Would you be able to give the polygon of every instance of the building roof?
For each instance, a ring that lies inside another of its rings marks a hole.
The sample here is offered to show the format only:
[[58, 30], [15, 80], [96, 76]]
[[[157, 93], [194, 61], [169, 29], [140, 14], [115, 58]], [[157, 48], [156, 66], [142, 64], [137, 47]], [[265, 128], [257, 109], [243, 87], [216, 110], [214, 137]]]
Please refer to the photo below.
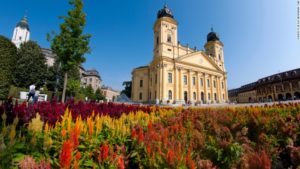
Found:
[[47, 57], [55, 58], [56, 56], [51, 49], [45, 48], [41, 48], [43, 54]]
[[220, 41], [219, 35], [215, 32], [214, 32], [213, 28], [211, 28], [211, 32], [207, 35], [207, 42], [214, 41]]
[[164, 17], [167, 17], [174, 18], [174, 17], [170, 9], [165, 5], [164, 5], [163, 9], [159, 10], [157, 14], [157, 19]]
[[120, 93], [120, 91], [110, 88], [112, 87], [106, 86], [103, 85], [101, 88], [101, 89], [106, 90], [112, 91], [118, 93]]
[[95, 76], [99, 78], [101, 80], [102, 80], [100, 75], [99, 72], [95, 69], [88, 69], [90, 70], [86, 70], [84, 73], [84, 76]]
[[29, 30], [29, 25], [27, 19], [27, 18], [25, 15], [20, 22], [15, 26], [17, 27], [21, 27], [19, 28], [27, 29], [29, 32], [30, 28]]
[[273, 83], [276, 83], [285, 81], [289, 80], [296, 79], [300, 78], [300, 68], [296, 69], [295, 69], [279, 73], [268, 76], [260, 79], [255, 82], [244, 85], [239, 88], [230, 90], [227, 92], [230, 93], [234, 95], [237, 91], [239, 93], [249, 91], [257, 89], [255, 88], [257, 87]]
[[279, 73], [275, 74], [262, 78], [257, 81], [257, 85], [263, 85], [273, 83], [280, 82], [293, 79], [298, 78], [300, 78], [300, 68], [296, 69], [295, 69]]

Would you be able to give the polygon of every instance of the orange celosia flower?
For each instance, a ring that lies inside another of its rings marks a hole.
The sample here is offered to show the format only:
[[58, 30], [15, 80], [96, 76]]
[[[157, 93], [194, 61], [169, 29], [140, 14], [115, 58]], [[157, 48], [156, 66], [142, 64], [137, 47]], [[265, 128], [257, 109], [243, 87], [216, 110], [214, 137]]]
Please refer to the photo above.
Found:
[[122, 156], [121, 155], [118, 159], [117, 164], [119, 169], [125, 169], [124, 161]]
[[62, 129], [61, 132], [61, 136], [64, 138], [66, 135], [67, 131], [64, 129]]
[[72, 154], [73, 145], [71, 141], [72, 140], [68, 140], [64, 142], [62, 148], [60, 155], [60, 164], [61, 168], [64, 168], [69, 169], [71, 164]]
[[74, 148], [76, 148], [79, 144], [80, 128], [76, 125], [75, 126], [72, 130], [70, 136], [71, 139], [74, 145]]

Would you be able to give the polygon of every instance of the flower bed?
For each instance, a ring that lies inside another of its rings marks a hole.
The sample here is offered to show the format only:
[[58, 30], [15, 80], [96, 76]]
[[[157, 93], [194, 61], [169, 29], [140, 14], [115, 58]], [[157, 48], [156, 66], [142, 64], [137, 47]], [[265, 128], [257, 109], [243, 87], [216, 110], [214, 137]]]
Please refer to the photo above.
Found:
[[[28, 168], [28, 166], [44, 168], [209, 168], [278, 168], [299, 167], [300, 163], [300, 104], [293, 104], [279, 105], [260, 107], [184, 109], [179, 107], [175, 109], [151, 107], [131, 107], [133, 111], [129, 111], [122, 113], [111, 113], [130, 109], [125, 105], [97, 105], [80, 103], [75, 106], [68, 106], [61, 108], [65, 112], [53, 122], [46, 118], [47, 114], [35, 113], [28, 119], [28, 123], [20, 124], [20, 119], [15, 117], [11, 124], [5, 123], [8, 119], [6, 114], [2, 112], [2, 119], [0, 141], [0, 168]], [[85, 107], [95, 108], [94, 113]], [[84, 112], [81, 117], [80, 111]], [[122, 106], [119, 109], [114, 107]], [[46, 105], [51, 103], [42, 103]]]

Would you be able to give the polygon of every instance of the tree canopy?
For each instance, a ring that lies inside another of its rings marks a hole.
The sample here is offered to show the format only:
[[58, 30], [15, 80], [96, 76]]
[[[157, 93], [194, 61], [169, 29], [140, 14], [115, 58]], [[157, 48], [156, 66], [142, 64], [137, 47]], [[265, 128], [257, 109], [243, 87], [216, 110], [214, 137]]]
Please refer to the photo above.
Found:
[[89, 41], [91, 35], [87, 34], [83, 34], [85, 23], [86, 25], [86, 15], [83, 11], [83, 4], [82, 0], [69, 0], [69, 4], [73, 6], [73, 9], [69, 10], [67, 16], [59, 17], [65, 20], [60, 26], [60, 33], [56, 35], [51, 41], [51, 48], [58, 57], [58, 60], [61, 64], [61, 69], [64, 73], [64, 80], [62, 100], [64, 103], [66, 90], [67, 86], [68, 74], [74, 67], [78, 67], [81, 63], [85, 62], [84, 54], [88, 53], [90, 52]]
[[7, 38], [3, 36], [0, 36], [0, 99], [6, 99], [8, 95], [10, 85], [12, 84], [13, 78], [13, 72], [15, 71], [16, 67], [17, 53], [17, 49], [15, 45]]
[[22, 43], [19, 50], [18, 51], [18, 59], [16, 63], [16, 68], [14, 72], [14, 82], [17, 87], [26, 87], [26, 88], [32, 84], [34, 84], [39, 87], [43, 86], [46, 80], [47, 76], [48, 69], [46, 63], [46, 59], [40, 47], [37, 43], [32, 41], [27, 41], [29, 42]]

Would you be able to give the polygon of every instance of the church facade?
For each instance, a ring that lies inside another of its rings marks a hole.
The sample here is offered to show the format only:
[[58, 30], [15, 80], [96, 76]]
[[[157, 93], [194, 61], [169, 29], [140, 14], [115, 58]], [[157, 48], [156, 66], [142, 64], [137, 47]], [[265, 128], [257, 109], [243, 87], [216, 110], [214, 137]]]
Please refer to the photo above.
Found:
[[154, 40], [153, 59], [149, 65], [136, 68], [132, 71], [132, 100], [135, 102], [152, 103], [156, 102], [169, 103], [220, 103], [228, 101], [227, 84], [227, 74], [225, 69], [223, 48], [223, 44], [220, 40], [218, 35], [212, 30], [207, 36], [207, 40], [204, 51], [190, 48], [187, 46], [181, 45], [178, 41], [178, 24], [170, 10], [165, 6], [158, 12], [156, 21], [153, 28], [154, 34]]

